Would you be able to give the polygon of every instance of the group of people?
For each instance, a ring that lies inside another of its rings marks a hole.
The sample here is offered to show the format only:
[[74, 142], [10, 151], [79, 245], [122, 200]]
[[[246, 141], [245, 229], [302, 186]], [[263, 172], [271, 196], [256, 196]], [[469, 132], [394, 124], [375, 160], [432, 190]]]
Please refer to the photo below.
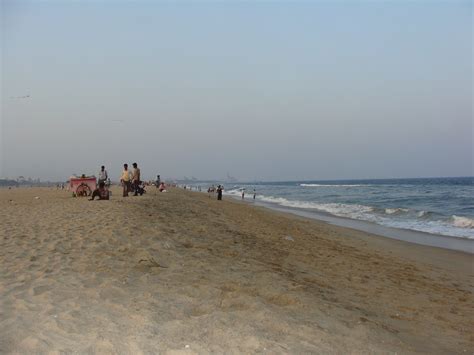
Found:
[[[131, 173], [128, 169], [128, 164], [124, 164], [124, 169], [121, 175], [120, 179], [123, 189], [123, 197], [128, 197], [129, 192], [133, 191], [136, 197], [139, 193], [143, 195], [143, 188], [140, 187], [140, 175], [141, 173], [138, 167], [137, 163], [133, 163], [133, 172]], [[110, 180], [105, 166], [101, 166], [98, 178], [98, 188], [92, 192], [91, 199], [89, 200], [94, 200], [96, 197], [100, 200], [108, 200], [110, 195], [108, 188], [110, 185]]]
[[210, 199], [211, 195], [212, 193], [213, 195], [216, 191], [217, 193], [217, 200], [222, 200], [222, 196], [224, 188], [224, 186], [220, 185], [218, 185], [216, 189], [213, 184], [212, 186], [208, 188], [208, 195]]
[[[209, 198], [217, 192], [217, 200], [222, 200], [222, 195], [224, 188], [224, 186], [220, 185], [218, 185], [216, 189], [214, 185], [212, 185], [207, 190]], [[242, 201], [245, 197], [245, 193], [246, 189], [245, 188], [241, 188], [241, 195]], [[255, 201], [257, 193], [255, 187], [253, 190], [253, 198]]]
[[[120, 177], [120, 182], [123, 189], [123, 197], [128, 197], [129, 193], [133, 192], [133, 196], [143, 195], [145, 192], [144, 186], [142, 186], [141, 175], [141, 171], [136, 162], [132, 164], [133, 170], [130, 171], [127, 163], [124, 164], [122, 173]], [[89, 200], [94, 200], [96, 197], [101, 200], [108, 200], [110, 195], [108, 188], [110, 185], [110, 179], [104, 165], [101, 168], [98, 178], [98, 188], [92, 192], [91, 199]], [[155, 183], [160, 192], [166, 191], [166, 186], [161, 180], [160, 175], [157, 175], [157, 179]]]
[[156, 188], [160, 189], [159, 190], [159, 192], [166, 192], [166, 187], [164, 183], [164, 182], [161, 181], [160, 175], [157, 175], [156, 185]]
[[[241, 191], [241, 195], [242, 201], [245, 197], [245, 189], [243, 188], [241, 189], [242, 193]], [[256, 189], [253, 189], [253, 198], [255, 201], [256, 197]]]
[[143, 188], [140, 187], [141, 179], [140, 180], [141, 172], [138, 167], [137, 163], [132, 163], [133, 169], [132, 173], [128, 169], [128, 164], [124, 163], [124, 169], [121, 176], [120, 181], [123, 187], [123, 197], [128, 197], [129, 192], [132, 191], [134, 192], [134, 196], [138, 196], [139, 192], [142, 196], [143, 192]]

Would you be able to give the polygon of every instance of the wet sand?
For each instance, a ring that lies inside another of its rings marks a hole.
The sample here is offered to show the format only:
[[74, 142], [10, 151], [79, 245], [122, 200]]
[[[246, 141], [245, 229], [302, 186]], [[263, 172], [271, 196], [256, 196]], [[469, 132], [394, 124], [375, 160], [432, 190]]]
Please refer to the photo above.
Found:
[[146, 196], [122, 198], [117, 187], [110, 201], [88, 201], [82, 198], [73, 199], [68, 192], [48, 189], [25, 189], [0, 190], [1, 221], [0, 229], [0, 353], [36, 353], [59, 352], [100, 353], [383, 353], [472, 353], [474, 349], [474, 275], [472, 255], [384, 238], [229, 200], [217, 201], [202, 194], [175, 189], [160, 194], [150, 187]]

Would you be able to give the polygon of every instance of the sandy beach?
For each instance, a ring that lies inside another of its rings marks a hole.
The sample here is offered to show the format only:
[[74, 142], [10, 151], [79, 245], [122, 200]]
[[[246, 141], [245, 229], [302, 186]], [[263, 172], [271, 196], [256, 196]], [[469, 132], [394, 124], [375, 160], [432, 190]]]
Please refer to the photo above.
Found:
[[151, 187], [145, 196], [122, 198], [117, 186], [110, 201], [88, 201], [84, 198], [72, 198], [68, 192], [44, 188], [0, 189], [0, 205], [3, 212], [0, 227], [0, 353], [95, 353], [99, 354], [182, 353], [352, 353], [356, 354], [377, 353], [474, 353], [474, 272], [473, 255], [393, 240], [253, 206], [228, 199], [217, 201], [203, 194], [175, 189], [161, 194]]

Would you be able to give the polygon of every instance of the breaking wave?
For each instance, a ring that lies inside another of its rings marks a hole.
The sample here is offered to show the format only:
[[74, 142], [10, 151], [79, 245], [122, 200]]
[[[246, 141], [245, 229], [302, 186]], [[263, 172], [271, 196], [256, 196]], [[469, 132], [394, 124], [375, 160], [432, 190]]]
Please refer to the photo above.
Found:
[[469, 217], [464, 217], [453, 215], [452, 217], [452, 221], [453, 225], [460, 228], [464, 228], [473, 229], [474, 227], [474, 219], [468, 218]]
[[308, 184], [302, 183], [298, 185], [302, 187], [355, 187], [368, 186], [370, 185], [354, 184]]
[[386, 210], [385, 208], [385, 213], [389, 215], [398, 215], [406, 213], [407, 213], [411, 210], [404, 208], [387, 208]]

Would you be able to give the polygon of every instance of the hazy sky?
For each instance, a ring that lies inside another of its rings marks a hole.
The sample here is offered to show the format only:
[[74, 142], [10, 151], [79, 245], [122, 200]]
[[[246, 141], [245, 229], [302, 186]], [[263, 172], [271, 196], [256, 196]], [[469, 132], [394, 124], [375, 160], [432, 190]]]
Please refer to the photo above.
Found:
[[118, 178], [123, 163], [138, 161], [146, 178], [160, 174], [166, 177], [222, 178], [229, 174], [243, 180], [334, 179], [473, 175], [473, 7], [471, 1], [421, 1], [251, 2], [223, 1], [218, 2], [86, 1], [15, 1], [1, 1], [2, 92], [0, 176], [13, 178], [20, 175], [56, 180], [65, 179], [73, 173], [95, 174], [104, 163], [112, 176]]

